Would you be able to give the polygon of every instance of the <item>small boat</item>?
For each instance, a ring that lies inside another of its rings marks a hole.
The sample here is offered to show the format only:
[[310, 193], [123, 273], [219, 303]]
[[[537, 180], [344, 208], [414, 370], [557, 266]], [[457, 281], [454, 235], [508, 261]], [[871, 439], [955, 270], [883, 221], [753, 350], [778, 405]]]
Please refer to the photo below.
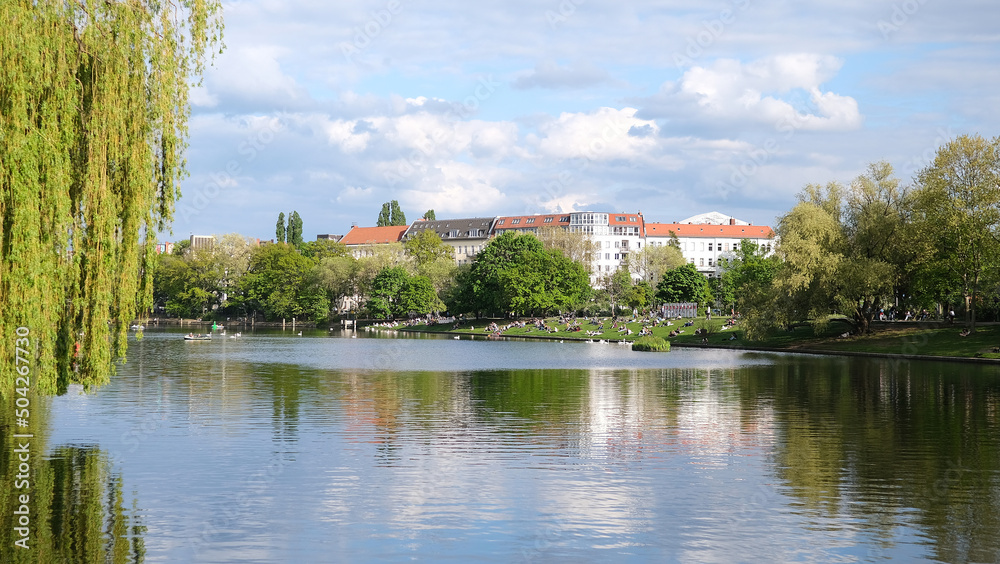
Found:
[[190, 333], [184, 336], [184, 340], [189, 341], [203, 341], [212, 340], [211, 334], [192, 334]]

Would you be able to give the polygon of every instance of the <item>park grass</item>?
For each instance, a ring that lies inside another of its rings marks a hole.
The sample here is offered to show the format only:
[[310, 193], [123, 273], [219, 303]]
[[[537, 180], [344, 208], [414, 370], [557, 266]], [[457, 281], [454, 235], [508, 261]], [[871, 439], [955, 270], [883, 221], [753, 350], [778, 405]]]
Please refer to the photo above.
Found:
[[631, 347], [633, 351], [650, 352], [668, 352], [670, 349], [670, 342], [657, 336], [648, 335], [646, 336], [640, 337], [633, 342]]
[[[876, 324], [872, 334], [843, 338], [839, 336], [848, 330], [849, 326], [834, 319], [818, 327], [806, 325], [797, 326], [790, 331], [777, 331], [761, 340], [747, 341], [739, 327], [722, 330], [726, 320], [717, 318], [710, 321], [689, 319], [671, 320], [672, 326], [660, 325], [652, 328], [652, 335], [666, 340], [673, 346], [694, 346], [744, 349], [850, 353], [856, 352], [887, 355], [928, 356], [1000, 359], [1000, 325], [980, 325], [974, 334], [964, 337], [960, 336], [961, 326], [932, 323], [903, 322]], [[503, 337], [515, 337], [549, 339], [568, 341], [634, 341], [645, 324], [638, 320], [628, 320], [613, 330], [610, 318], [603, 320], [604, 330], [598, 334], [589, 337], [585, 332], [598, 330], [598, 324], [580, 319], [580, 332], [569, 331], [554, 318], [546, 318], [546, 323], [558, 331], [546, 332], [535, 328], [532, 320], [528, 318], [526, 328], [511, 328], [503, 332]], [[501, 326], [509, 324], [511, 320], [499, 319], [464, 320], [456, 330], [453, 323], [396, 328], [401, 331], [487, 336], [486, 328], [492, 321]], [[704, 327], [708, 329], [708, 335], [695, 335], [695, 330]], [[682, 330], [681, 334], [674, 337], [668, 335], [671, 330]], [[619, 329], [626, 327], [633, 333], [627, 334]], [[694, 326], [683, 327], [686, 322], [693, 322]]]

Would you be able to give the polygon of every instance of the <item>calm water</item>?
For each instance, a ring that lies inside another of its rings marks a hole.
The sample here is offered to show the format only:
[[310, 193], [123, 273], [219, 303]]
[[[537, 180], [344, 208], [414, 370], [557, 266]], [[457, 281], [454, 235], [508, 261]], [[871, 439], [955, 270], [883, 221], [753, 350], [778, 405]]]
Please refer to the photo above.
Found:
[[341, 338], [327, 334], [262, 333], [208, 342], [183, 342], [178, 333], [151, 332], [130, 347], [130, 359], [110, 386], [85, 396], [78, 391], [34, 404], [38, 460], [34, 461], [32, 552], [12, 548], [11, 406], [3, 406], [1, 562], [366, 562], [370, 561], [533, 562], [751, 562], [1000, 561], [1000, 368], [982, 366], [677, 349], [667, 354], [642, 354], [614, 344], [473, 341], [441, 338]]

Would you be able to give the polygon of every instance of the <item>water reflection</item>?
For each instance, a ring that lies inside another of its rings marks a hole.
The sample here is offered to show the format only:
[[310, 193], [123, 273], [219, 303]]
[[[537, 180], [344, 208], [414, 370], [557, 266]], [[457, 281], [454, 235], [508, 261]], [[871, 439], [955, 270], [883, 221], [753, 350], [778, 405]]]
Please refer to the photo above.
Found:
[[[127, 508], [121, 473], [113, 471], [113, 465], [104, 451], [93, 445], [59, 445], [46, 455], [47, 400], [33, 398], [29, 428], [14, 427], [15, 421], [10, 410], [0, 410], [0, 426], [3, 430], [0, 446], [0, 509], [0, 561], [14, 563], [42, 562], [47, 563], [105, 562], [117, 564], [143, 562], [146, 554], [145, 539], [146, 530], [135, 500]], [[14, 544], [23, 536], [15, 528], [21, 524], [15, 510], [22, 509], [19, 496], [26, 494], [31, 498], [27, 506], [29, 515], [27, 550]], [[29, 452], [30, 476], [27, 487], [15, 487], [20, 480], [18, 467], [21, 454], [25, 449]], [[20, 435], [33, 435], [29, 438], [14, 438], [15, 432]]]
[[59, 406], [61, 443], [96, 444], [113, 455], [134, 429], [143, 430], [127, 462], [154, 536], [144, 536], [151, 559], [178, 561], [328, 561], [332, 553], [348, 561], [387, 559], [531, 561], [857, 561], [932, 559], [953, 562], [1000, 560], [1000, 372], [995, 367], [692, 351], [637, 357], [622, 348], [565, 348], [528, 343], [266, 337], [194, 345], [149, 333], [116, 382], [92, 397], [63, 399]]

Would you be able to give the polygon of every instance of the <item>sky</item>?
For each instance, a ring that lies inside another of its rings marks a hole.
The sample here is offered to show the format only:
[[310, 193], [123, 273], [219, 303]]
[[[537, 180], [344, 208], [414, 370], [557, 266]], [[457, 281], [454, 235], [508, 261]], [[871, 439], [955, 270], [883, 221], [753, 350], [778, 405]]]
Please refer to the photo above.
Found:
[[297, 211], [303, 219], [304, 238], [348, 232], [352, 225], [374, 226], [383, 202], [396, 199], [411, 222], [433, 208], [438, 219], [573, 211], [642, 212], [646, 221], [672, 222], [713, 210], [757, 224], [771, 225], [796, 203], [795, 195], [808, 183], [849, 182], [874, 161], [887, 160], [906, 184], [932, 160], [936, 148], [961, 134], [999, 135], [1000, 127], [1000, 3], [990, 0], [813, 0], [809, 2], [766, 0], [672, 0], [628, 2], [600, 0], [365, 0], [238, 0], [223, 3], [225, 49], [205, 71], [202, 86], [192, 87], [188, 170], [170, 233], [161, 233], [162, 240], [235, 232], [264, 239], [273, 239], [278, 213]]

